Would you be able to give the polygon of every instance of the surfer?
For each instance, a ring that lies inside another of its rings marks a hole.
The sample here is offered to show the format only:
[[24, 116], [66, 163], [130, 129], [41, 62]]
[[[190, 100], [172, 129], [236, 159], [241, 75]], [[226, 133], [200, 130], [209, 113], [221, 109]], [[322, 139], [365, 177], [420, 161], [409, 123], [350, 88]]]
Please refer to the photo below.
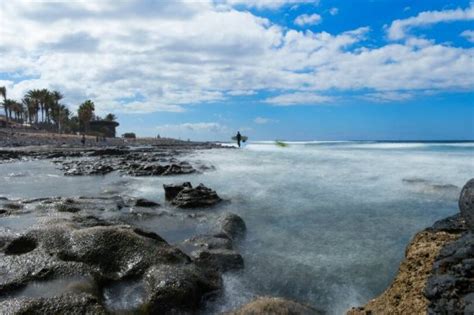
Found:
[[241, 143], [242, 137], [239, 131], [238, 130], [236, 137], [237, 143], [239, 148], [241, 147]]

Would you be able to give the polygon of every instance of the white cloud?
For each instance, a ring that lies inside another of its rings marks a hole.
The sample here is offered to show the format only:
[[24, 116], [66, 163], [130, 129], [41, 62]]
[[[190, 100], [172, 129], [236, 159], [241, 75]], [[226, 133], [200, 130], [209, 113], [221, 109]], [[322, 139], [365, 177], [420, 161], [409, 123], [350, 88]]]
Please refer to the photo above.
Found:
[[294, 22], [295, 24], [300, 26], [311, 25], [315, 25], [321, 23], [322, 19], [322, 17], [318, 14], [312, 14], [310, 15], [306, 14], [302, 14], [296, 18]]
[[227, 94], [233, 96], [247, 96], [254, 95], [257, 93], [253, 90], [230, 90], [232, 91], [228, 91]]
[[430, 25], [442, 22], [465, 21], [474, 20], [474, 6], [472, 3], [467, 9], [458, 8], [453, 10], [433, 11], [427, 11], [419, 13], [417, 16], [405, 19], [397, 20], [393, 21], [388, 30], [388, 37], [393, 40], [399, 40], [405, 38], [407, 35], [407, 31], [411, 28], [419, 26]]
[[286, 5], [305, 4], [309, 4], [318, 5], [320, 0], [217, 0], [216, 3], [221, 4], [225, 4], [235, 6], [241, 5], [252, 8], [265, 9], [263, 8], [276, 9]]
[[329, 11], [330, 15], [334, 16], [338, 14], [339, 13], [339, 9], [335, 7], [331, 8]]
[[197, 122], [193, 123], [168, 124], [157, 126], [154, 131], [163, 137], [171, 137], [176, 138], [200, 140], [211, 139], [215, 140], [218, 139], [228, 139], [233, 132], [228, 127], [217, 122]]
[[[11, 2], [0, 11], [0, 53], [6, 62], [0, 62], [0, 73], [6, 73], [4, 84], [10, 96], [20, 98], [26, 90], [34, 88], [60, 89], [66, 96], [65, 103], [75, 106], [89, 97], [95, 101], [98, 112], [124, 112], [185, 111], [188, 105], [210, 102], [224, 103], [236, 95], [256, 95], [263, 91], [271, 91], [278, 96], [267, 99], [266, 103], [275, 105], [316, 104], [326, 103], [331, 100], [324, 94], [329, 90], [361, 93], [368, 90], [374, 92], [431, 90], [436, 91], [459, 90], [472, 90], [474, 85], [472, 73], [474, 49], [437, 44], [432, 40], [409, 37], [403, 42], [374, 47], [364, 42], [370, 35], [370, 28], [364, 27], [336, 34], [325, 32], [300, 31], [279, 25], [246, 11], [217, 7], [210, 1], [191, 1], [175, 2], [171, 5], [153, 5], [154, 1], [125, 0], [42, 2], [20, 0]], [[247, 5], [258, 5], [255, 0]]]
[[364, 98], [374, 102], [384, 103], [385, 102], [396, 102], [409, 100], [414, 98], [416, 96], [412, 93], [400, 91], [383, 91], [385, 92], [381, 92], [369, 93], [362, 97]]
[[327, 96], [320, 95], [312, 93], [297, 92], [297, 93], [284, 94], [269, 98], [266, 99], [265, 102], [276, 106], [283, 106], [304, 105], [319, 105], [326, 104], [334, 100], [331, 97]]
[[474, 43], [474, 30], [466, 30], [464, 31], [460, 34], [460, 35], [466, 38], [469, 42]]
[[257, 117], [254, 119], [254, 123], [259, 124], [267, 124], [269, 123], [278, 122], [278, 120], [271, 119], [269, 118], [261, 117]]
[[175, 128], [184, 129], [192, 131], [204, 131], [217, 132], [222, 130], [226, 128], [221, 125], [221, 124], [213, 122], [201, 122], [197, 123], [185, 123], [177, 125], [167, 125], [168, 128]]

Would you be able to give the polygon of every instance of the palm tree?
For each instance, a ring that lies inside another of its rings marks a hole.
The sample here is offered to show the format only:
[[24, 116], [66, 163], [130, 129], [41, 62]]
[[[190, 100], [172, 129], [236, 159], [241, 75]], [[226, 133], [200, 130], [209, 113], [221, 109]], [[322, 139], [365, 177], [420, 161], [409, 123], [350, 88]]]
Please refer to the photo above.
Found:
[[115, 121], [117, 118], [114, 114], [110, 113], [106, 115], [104, 120], [109, 121]]
[[49, 124], [49, 112], [50, 106], [52, 102], [51, 94], [48, 89], [44, 89], [40, 90], [40, 107], [42, 115], [42, 122], [48, 122]]
[[55, 90], [56, 91], [50, 92], [50, 97], [52, 102], [50, 105], [50, 117], [52, 118], [58, 129], [58, 132], [60, 132], [60, 120], [59, 118], [61, 114], [61, 112], [65, 107], [64, 105], [60, 105], [59, 102], [64, 97], [59, 91]]
[[32, 98], [26, 97], [22, 98], [22, 102], [25, 107], [25, 120], [28, 120], [31, 124], [33, 121], [36, 113], [35, 106], [36, 105]]
[[89, 124], [92, 119], [94, 116], [95, 105], [94, 104], [91, 100], [87, 100], [79, 106], [78, 113], [79, 120], [81, 123], [85, 132], [87, 132], [89, 128]]
[[[6, 100], [6, 87], [2, 86], [1, 88], [0, 86], [0, 94], [3, 98], [4, 103]], [[6, 120], [8, 121], [7, 109], [8, 108], [4, 106]]]
[[60, 104], [59, 106], [58, 125], [58, 132], [61, 133], [62, 131], [63, 126], [67, 123], [68, 119], [69, 119], [70, 113], [69, 109], [64, 105]]
[[33, 90], [29, 90], [26, 95], [26, 97], [30, 99], [32, 103], [31, 105], [33, 105], [29, 109], [30, 116], [32, 114], [34, 115], [29, 117], [31, 122], [32, 122], [32, 117], [34, 117], [35, 123], [38, 124], [38, 114], [40, 109], [41, 103], [42, 94], [41, 90], [35, 89]]
[[3, 104], [5, 111], [6, 118], [7, 120], [11, 119], [12, 115], [11, 114], [14, 109], [15, 105], [16, 102], [14, 100], [10, 99], [4, 99]]
[[17, 122], [21, 122], [22, 121], [23, 113], [23, 105], [20, 103], [16, 101], [13, 101], [11, 108], [11, 109], [14, 114], [15, 118], [14, 118]]

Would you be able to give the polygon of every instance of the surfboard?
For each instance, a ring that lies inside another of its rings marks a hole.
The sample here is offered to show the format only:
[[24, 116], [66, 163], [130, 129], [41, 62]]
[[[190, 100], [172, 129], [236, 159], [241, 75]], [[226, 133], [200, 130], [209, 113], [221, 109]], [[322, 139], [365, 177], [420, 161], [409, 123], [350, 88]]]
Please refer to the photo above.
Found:
[[[248, 137], [246, 136], [241, 136], [241, 140], [242, 142], [246, 142], [248, 139]], [[237, 137], [235, 136], [234, 135], [231, 139], [235, 141], [237, 141]]]
[[275, 143], [277, 146], [282, 147], [288, 147], [288, 144], [282, 141], [278, 140], [276, 140]]

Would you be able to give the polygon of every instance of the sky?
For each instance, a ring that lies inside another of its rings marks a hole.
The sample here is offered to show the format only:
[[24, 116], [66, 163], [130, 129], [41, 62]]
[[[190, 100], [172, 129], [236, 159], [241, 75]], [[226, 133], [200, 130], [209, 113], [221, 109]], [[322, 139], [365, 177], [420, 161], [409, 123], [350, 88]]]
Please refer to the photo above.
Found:
[[74, 110], [86, 99], [94, 100], [97, 114], [115, 113], [120, 124], [118, 133], [133, 132], [141, 136], [175, 137], [196, 140], [228, 140], [237, 130], [255, 140], [474, 140], [474, 1], [419, 0], [196, 0], [192, 1], [160, 0], [0, 0], [0, 86], [7, 87], [7, 97], [19, 100], [28, 89], [46, 88], [60, 90], [65, 96], [64, 103]]

